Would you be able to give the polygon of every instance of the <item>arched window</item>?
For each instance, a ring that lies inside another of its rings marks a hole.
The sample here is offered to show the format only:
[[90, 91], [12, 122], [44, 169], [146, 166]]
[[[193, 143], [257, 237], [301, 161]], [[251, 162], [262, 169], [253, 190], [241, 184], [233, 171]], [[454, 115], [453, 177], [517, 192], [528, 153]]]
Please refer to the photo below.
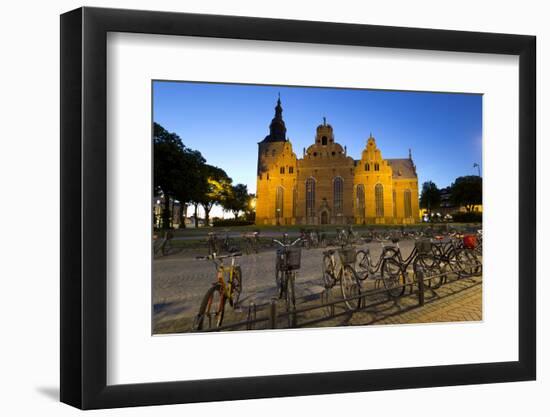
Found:
[[379, 163], [375, 163], [374, 166], [374, 171], [379, 171]]
[[356, 186], [356, 202], [357, 216], [362, 217], [364, 217], [365, 201], [365, 192], [363, 183]]
[[382, 184], [376, 184], [375, 189], [375, 203], [376, 217], [384, 217], [384, 205], [383, 188]]
[[322, 145], [327, 145], [327, 138], [328, 137], [324, 136], [322, 138]]
[[306, 180], [306, 217], [313, 217], [315, 214], [315, 179], [311, 177]]
[[365, 165], [365, 171], [370, 171], [370, 165], [371, 164], [367, 163]]
[[343, 211], [343, 179], [340, 177], [335, 177], [333, 183], [333, 196], [334, 200], [333, 203], [334, 209], [336, 213], [342, 213]]
[[293, 188], [292, 201], [292, 215], [293, 217], [297, 217], [297, 188], [295, 187]]
[[282, 218], [284, 213], [283, 214], [284, 202], [283, 200], [284, 196], [284, 191], [283, 187], [279, 186], [276, 190], [276, 199], [275, 212], [275, 216], [278, 220]]
[[393, 217], [396, 218], [397, 218], [397, 207], [396, 194], [396, 190], [394, 189], [392, 194], [393, 200]]
[[404, 192], [404, 214], [406, 218], [408, 218], [412, 217], [412, 208], [411, 195], [411, 191], [407, 188]]

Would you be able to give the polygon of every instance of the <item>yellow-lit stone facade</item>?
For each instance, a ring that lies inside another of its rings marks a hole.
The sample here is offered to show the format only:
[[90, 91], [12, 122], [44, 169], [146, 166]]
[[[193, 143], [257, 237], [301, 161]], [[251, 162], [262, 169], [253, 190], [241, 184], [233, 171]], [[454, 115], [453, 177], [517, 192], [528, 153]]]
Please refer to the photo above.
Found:
[[418, 180], [416, 170], [410, 151], [407, 159], [384, 159], [371, 134], [368, 139], [359, 161], [347, 155], [347, 149], [335, 141], [333, 127], [324, 120], [316, 129], [315, 142], [303, 151], [302, 158], [297, 158], [290, 141], [286, 136], [286, 129], [282, 116], [282, 107], [279, 99], [275, 108], [275, 116], [270, 125], [270, 134], [259, 143], [257, 181], [256, 224], [260, 225], [385, 224], [411, 224], [419, 221]]

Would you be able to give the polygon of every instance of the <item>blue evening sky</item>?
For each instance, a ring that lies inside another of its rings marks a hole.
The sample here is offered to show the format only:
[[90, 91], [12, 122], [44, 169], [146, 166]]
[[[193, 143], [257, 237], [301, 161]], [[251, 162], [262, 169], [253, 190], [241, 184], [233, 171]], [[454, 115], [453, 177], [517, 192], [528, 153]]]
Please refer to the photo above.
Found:
[[482, 164], [482, 95], [394, 91], [247, 85], [154, 81], [153, 86], [153, 119], [167, 130], [178, 134], [186, 146], [200, 151], [209, 163], [224, 169], [234, 182], [246, 184], [250, 192], [256, 192], [257, 145], [269, 132], [269, 125], [273, 117], [278, 93], [280, 93], [288, 136], [298, 157], [302, 157], [302, 149], [313, 143], [316, 129], [324, 115], [333, 127], [336, 141], [347, 148], [349, 156], [359, 159], [370, 132], [374, 136], [384, 158], [406, 158], [410, 147], [419, 177], [419, 187], [424, 181], [433, 180], [440, 188], [450, 185], [457, 176], [478, 174], [474, 163]]

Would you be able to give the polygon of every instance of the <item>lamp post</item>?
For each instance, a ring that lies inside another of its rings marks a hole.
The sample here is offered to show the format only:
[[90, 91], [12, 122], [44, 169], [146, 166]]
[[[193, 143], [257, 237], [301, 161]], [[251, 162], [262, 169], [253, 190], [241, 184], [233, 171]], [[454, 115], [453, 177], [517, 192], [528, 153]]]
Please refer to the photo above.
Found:
[[478, 172], [478, 176], [481, 177], [480, 170], [480, 165], [478, 163], [474, 163], [473, 166], [475, 168], [477, 167]]

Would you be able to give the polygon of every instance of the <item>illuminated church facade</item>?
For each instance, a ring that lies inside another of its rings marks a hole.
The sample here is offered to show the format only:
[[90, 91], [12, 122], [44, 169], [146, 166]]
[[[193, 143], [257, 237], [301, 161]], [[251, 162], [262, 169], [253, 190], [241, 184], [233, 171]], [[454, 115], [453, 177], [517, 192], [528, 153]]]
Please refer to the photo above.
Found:
[[371, 134], [367, 140], [360, 159], [356, 160], [347, 155], [347, 149], [336, 142], [333, 127], [324, 120], [316, 129], [315, 142], [303, 151], [302, 158], [298, 158], [286, 133], [286, 128], [282, 115], [283, 111], [279, 97], [275, 110], [275, 115], [270, 125], [270, 132], [258, 145], [256, 225], [391, 224], [412, 224], [419, 221], [418, 178], [410, 150], [408, 158], [396, 159], [384, 159]]

